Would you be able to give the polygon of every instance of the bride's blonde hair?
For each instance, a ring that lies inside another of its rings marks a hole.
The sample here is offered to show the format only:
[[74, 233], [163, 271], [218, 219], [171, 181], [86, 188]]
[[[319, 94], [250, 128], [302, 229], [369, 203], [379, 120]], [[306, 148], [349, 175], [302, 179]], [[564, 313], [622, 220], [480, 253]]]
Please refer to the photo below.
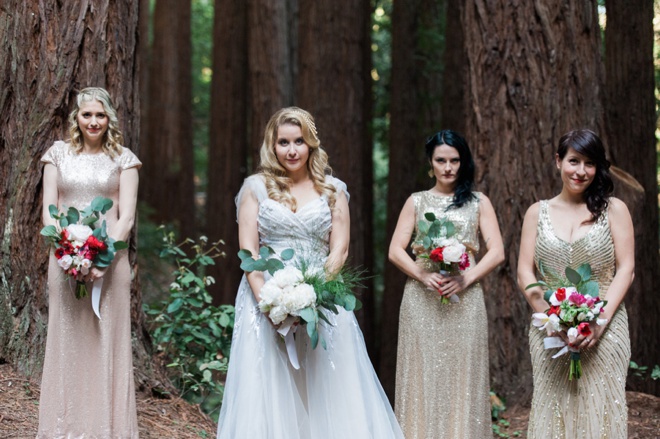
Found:
[[286, 124], [296, 125], [301, 128], [303, 140], [309, 148], [309, 155], [307, 163], [307, 168], [315, 189], [319, 193], [326, 196], [330, 209], [334, 208], [336, 200], [336, 190], [333, 185], [326, 183], [325, 176], [332, 172], [328, 162], [328, 154], [322, 149], [313, 118], [310, 113], [297, 107], [287, 107], [276, 112], [270, 119], [265, 130], [264, 139], [260, 151], [260, 162], [259, 171], [264, 177], [269, 198], [289, 206], [295, 212], [298, 204], [290, 192], [291, 181], [287, 176], [285, 168], [279, 163], [275, 151], [279, 127]]

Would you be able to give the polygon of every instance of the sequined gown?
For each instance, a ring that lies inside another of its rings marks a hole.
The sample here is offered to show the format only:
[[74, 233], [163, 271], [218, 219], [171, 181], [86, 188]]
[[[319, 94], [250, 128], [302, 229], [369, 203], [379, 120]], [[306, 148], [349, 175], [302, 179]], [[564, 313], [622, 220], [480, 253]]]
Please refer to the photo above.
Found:
[[[544, 350], [543, 340], [547, 334], [530, 325], [529, 339], [534, 381], [534, 391], [527, 438], [540, 439], [591, 439], [598, 438], [621, 439], [627, 438], [627, 412], [625, 392], [626, 377], [630, 356], [630, 343], [626, 310], [623, 303], [615, 314], [596, 346], [585, 350], [581, 354], [583, 376], [578, 380], [568, 381], [569, 356], [565, 355], [554, 359], [550, 358], [558, 349]], [[571, 243], [562, 240], [555, 233], [549, 217], [547, 201], [541, 201], [537, 229], [535, 249], [535, 263], [538, 269], [541, 260], [549, 283], [557, 282], [555, 273], [563, 273], [567, 265], [574, 268], [588, 262], [592, 268], [592, 278], [598, 282], [601, 296], [606, 293], [615, 273], [615, 254], [606, 211], [585, 236]]]
[[[479, 439], [492, 437], [490, 417], [489, 392], [488, 334], [487, 318], [482, 289], [478, 282], [459, 294], [460, 303], [443, 304], [437, 292], [428, 290], [420, 281], [409, 278], [406, 283], [400, 311], [395, 400], [396, 415], [407, 439], [453, 439], [462, 438]], [[426, 191], [412, 194], [417, 225], [427, 211], [451, 220], [456, 227], [455, 237], [468, 248], [471, 268], [475, 265], [474, 253], [478, 251], [479, 201], [480, 193], [474, 193], [478, 197], [460, 208], [446, 210], [454, 198], [435, 195]], [[429, 271], [439, 269], [433, 262], [420, 258], [415, 261]]]
[[[130, 313], [130, 289], [131, 275], [126, 249], [118, 252], [115, 259], [105, 274], [100, 305], [101, 321], [94, 315], [90, 297], [75, 300], [73, 287], [66, 279], [51, 250], [48, 271], [48, 330], [39, 409], [39, 426], [37, 438], [50, 439], [115, 439], [138, 438], [132, 359]], [[142, 165], [130, 150], [124, 148], [122, 154], [113, 160], [105, 154], [74, 154], [65, 142], [56, 142], [40, 160], [57, 166], [58, 207], [61, 211], [70, 206], [80, 209], [87, 207], [96, 195], [113, 199], [114, 205], [105, 215], [109, 232], [118, 219], [119, 181], [122, 170]]]
[[[236, 314], [227, 380], [219, 420], [218, 439], [403, 439], [401, 431], [367, 354], [362, 334], [353, 312], [340, 311], [338, 315], [328, 313], [333, 326], [322, 323], [319, 332], [327, 343], [327, 351], [320, 346], [313, 350], [305, 333], [297, 334], [296, 339], [300, 369], [296, 370], [290, 365], [284, 345], [272, 326], [258, 309], [253, 293], [244, 275], [238, 290], [235, 310]], [[327, 258], [332, 222], [331, 211], [324, 196], [302, 206], [295, 212], [268, 197], [262, 177], [255, 175], [247, 178], [237, 198], [238, 206], [243, 196], [253, 196], [259, 202], [258, 231], [261, 245], [268, 245], [278, 252], [293, 247], [297, 257], [303, 257], [315, 267], [322, 267]], [[344, 183], [328, 175], [326, 181], [348, 196]]]

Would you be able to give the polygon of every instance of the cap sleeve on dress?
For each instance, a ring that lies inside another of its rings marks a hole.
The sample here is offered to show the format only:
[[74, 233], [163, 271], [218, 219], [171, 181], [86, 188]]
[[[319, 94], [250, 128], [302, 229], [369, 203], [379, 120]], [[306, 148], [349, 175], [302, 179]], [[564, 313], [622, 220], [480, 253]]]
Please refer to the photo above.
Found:
[[350, 199], [350, 195], [347, 190], [347, 185], [341, 180], [335, 177], [330, 175], [326, 175], [326, 183], [330, 184], [334, 186], [338, 194], [342, 192], [344, 193], [347, 199], [347, 203]]
[[119, 164], [122, 170], [129, 169], [135, 167], [139, 169], [142, 165], [142, 163], [137, 157], [129, 148], [123, 147], [122, 153], [119, 158]]
[[235, 201], [237, 209], [237, 219], [238, 217], [238, 211], [245, 195], [254, 197], [257, 201], [259, 203], [268, 197], [266, 186], [262, 176], [258, 174], [254, 174], [245, 179], [243, 184], [239, 192], [235, 198]]
[[67, 147], [66, 143], [62, 141], [55, 141], [54, 143], [46, 152], [42, 157], [40, 161], [44, 163], [48, 163], [58, 167], [62, 159]]

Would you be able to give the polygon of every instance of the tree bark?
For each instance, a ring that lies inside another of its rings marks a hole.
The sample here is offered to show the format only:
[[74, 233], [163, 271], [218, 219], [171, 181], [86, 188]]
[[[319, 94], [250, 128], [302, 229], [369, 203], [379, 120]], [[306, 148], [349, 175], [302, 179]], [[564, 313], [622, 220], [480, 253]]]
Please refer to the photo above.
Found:
[[191, 1], [167, 0], [157, 0], [154, 11], [153, 44], [149, 68], [148, 130], [144, 135], [143, 154], [143, 183], [141, 187], [142, 197], [153, 210], [150, 215], [155, 222], [175, 222], [182, 237], [193, 237], [196, 233], [195, 223], [192, 116], [191, 39]]
[[[371, 120], [370, 87], [370, 2], [366, 0], [350, 0], [343, 2], [300, 2], [299, 9], [298, 59], [299, 73], [296, 83], [297, 88], [296, 95], [301, 107], [311, 112], [315, 119], [321, 141], [329, 156], [336, 175], [347, 183], [350, 194], [351, 233], [350, 248], [350, 263], [370, 269], [373, 265], [372, 244], [372, 152], [369, 125]], [[367, 345], [373, 358], [373, 333], [374, 301], [369, 287], [362, 296], [364, 310], [357, 313]]]
[[443, 128], [450, 129], [465, 134], [465, 105], [467, 100], [465, 95], [466, 81], [468, 75], [465, 49], [464, 32], [461, 21], [460, 12], [463, 0], [446, 0], [446, 22], [444, 64], [444, 75], [442, 79], [443, 91], [442, 120]]
[[[632, 344], [632, 360], [642, 365], [652, 366], [660, 363], [660, 352], [656, 347], [653, 335], [660, 333], [660, 319], [650, 317], [660, 313], [660, 298], [654, 293], [660, 284], [660, 266], [658, 256], [658, 201], [655, 101], [654, 95], [653, 34], [654, 2], [650, 0], [608, 0], [606, 4], [607, 10], [607, 21], [605, 33], [606, 105], [607, 135], [613, 163], [629, 173], [644, 187], [641, 203], [629, 206], [635, 222], [636, 268], [636, 278], [626, 298], [627, 312], [632, 317], [629, 322]], [[628, 386], [634, 390], [660, 395], [660, 385], [654, 380], [639, 381], [630, 380]]]
[[505, 262], [483, 281], [489, 314], [491, 381], [494, 390], [507, 396], [510, 403], [527, 399], [531, 394], [532, 377], [527, 338], [530, 310], [516, 284], [516, 271], [521, 226], [526, 209], [537, 200], [546, 199], [559, 192], [561, 182], [553, 166], [553, 156], [559, 137], [569, 129], [587, 127], [598, 131], [602, 128], [600, 34], [596, 11], [596, 1], [568, 2], [561, 0], [523, 2], [468, 0], [462, 8], [461, 13], [469, 71], [467, 87], [466, 127], [471, 127], [466, 134], [475, 157], [477, 172], [477, 188], [489, 196], [497, 212], [507, 254]]
[[[430, 188], [434, 183], [427, 173], [430, 168], [425, 156], [424, 147], [426, 138], [441, 129], [443, 66], [444, 45], [442, 41], [444, 34], [444, 19], [446, 0], [416, 0], [412, 1], [395, 1], [393, 5], [392, 24], [392, 71], [391, 88], [388, 192], [387, 209], [387, 243], [391, 240], [401, 210], [407, 198], [414, 192]], [[379, 375], [383, 386], [390, 399], [393, 401], [396, 369], [399, 312], [406, 276], [386, 259], [385, 266], [385, 284], [380, 333], [381, 338]]]
[[[68, 138], [68, 118], [78, 90], [88, 86], [100, 86], [108, 89], [116, 106], [126, 146], [138, 153], [139, 117], [138, 66], [136, 62], [138, 14], [138, 3], [125, 0], [98, 2], [43, 2], [35, 0], [6, 0], [0, 8], [0, 97], [0, 221], [2, 226], [0, 247], [0, 359], [9, 362], [24, 374], [38, 379], [41, 375], [47, 324], [47, 303], [46, 284], [48, 251], [39, 233], [41, 226], [41, 180], [43, 167], [39, 159], [55, 140]], [[134, 320], [136, 335], [135, 363], [144, 363], [150, 349], [150, 342], [142, 324]], [[132, 310], [141, 310], [140, 295], [133, 295]], [[131, 267], [136, 270], [134, 245], [130, 252]]]
[[248, 100], [247, 77], [248, 68], [247, 49], [247, 4], [241, 1], [223, 0], [216, 0], [215, 5], [213, 61], [213, 76], [211, 88], [211, 120], [209, 158], [209, 173], [207, 201], [207, 232], [210, 240], [224, 239], [228, 258], [211, 267], [210, 273], [215, 277], [217, 283], [212, 290], [216, 303], [233, 303], [241, 275], [240, 262], [236, 254], [239, 248], [236, 218], [236, 207], [233, 201], [247, 173], [248, 134], [246, 104]]

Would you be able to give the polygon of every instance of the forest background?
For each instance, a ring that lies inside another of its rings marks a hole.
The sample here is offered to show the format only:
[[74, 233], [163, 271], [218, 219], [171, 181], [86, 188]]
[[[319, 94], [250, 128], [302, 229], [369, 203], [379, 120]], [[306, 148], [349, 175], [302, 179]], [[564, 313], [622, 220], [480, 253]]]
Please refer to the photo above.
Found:
[[[527, 339], [529, 309], [515, 282], [520, 228], [526, 207], [557, 192], [561, 186], [552, 162], [556, 141], [569, 129], [588, 126], [604, 138], [610, 159], [617, 168], [617, 193], [630, 207], [636, 225], [636, 279], [627, 298], [634, 361], [642, 366], [660, 364], [655, 342], [660, 332], [658, 192], [657, 104], [660, 16], [657, 0], [544, 0], [347, 0], [327, 2], [300, 0], [150, 0], [82, 1], [78, 2], [3, 0], [0, 10], [0, 324], [0, 362], [8, 362], [27, 376], [39, 379], [48, 318], [45, 289], [47, 248], [39, 236], [42, 168], [38, 161], [54, 140], [65, 138], [67, 118], [77, 90], [90, 85], [106, 87], [116, 99], [126, 143], [142, 159], [139, 230], [131, 252], [135, 280], [132, 312], [136, 377], [141, 388], [164, 386], [157, 367], [159, 352], [153, 345], [153, 325], [143, 310], [142, 301], [153, 305], [171, 296], [169, 273], [158, 260], [162, 243], [155, 225], [166, 222], [182, 237], [223, 239], [226, 256], [202, 273], [217, 280], [208, 289], [215, 305], [233, 303], [240, 275], [234, 198], [244, 178], [255, 170], [264, 127], [273, 111], [294, 104], [312, 112], [336, 176], [347, 182], [351, 196], [351, 261], [374, 274], [362, 296], [364, 307], [358, 315], [372, 361], [390, 398], [394, 388], [398, 313], [405, 277], [386, 260], [386, 250], [401, 207], [411, 193], [432, 186], [422, 148], [427, 137], [442, 128], [452, 128], [466, 135], [477, 165], [477, 189], [489, 195], [495, 207], [505, 241], [506, 261], [483, 281], [489, 318], [491, 383], [494, 391], [513, 402], [529, 401], [532, 381]], [[660, 396], [660, 384], [654, 379], [630, 379], [628, 388]]]

